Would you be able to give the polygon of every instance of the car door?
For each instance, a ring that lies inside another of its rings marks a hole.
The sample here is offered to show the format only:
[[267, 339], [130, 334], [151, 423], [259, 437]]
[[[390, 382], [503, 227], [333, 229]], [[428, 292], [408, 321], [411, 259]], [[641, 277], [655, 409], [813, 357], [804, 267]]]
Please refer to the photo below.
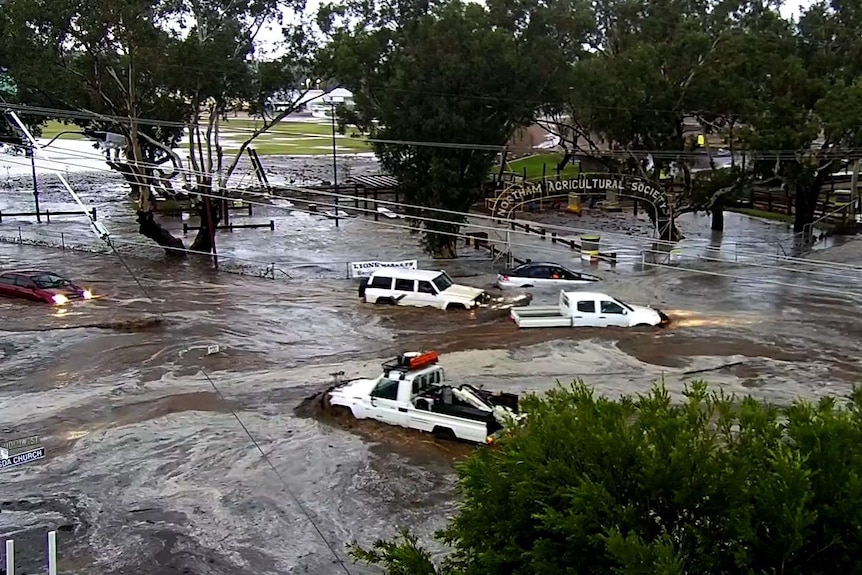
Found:
[[365, 292], [365, 301], [376, 302], [379, 297], [391, 297], [392, 295], [391, 290], [393, 281], [391, 277], [382, 275], [375, 275], [367, 285]]
[[549, 283], [560, 286], [571, 285], [574, 275], [563, 268], [558, 266], [549, 266], [548, 270], [550, 278]]
[[11, 274], [4, 274], [0, 276], [0, 294], [10, 296], [18, 296], [19, 289], [15, 281], [15, 277]]
[[550, 269], [546, 266], [534, 266], [528, 270], [528, 279], [525, 285], [531, 285], [535, 287], [548, 286], [555, 284], [551, 277]]
[[396, 278], [394, 283], [393, 296], [398, 305], [421, 305], [416, 296], [416, 281], [412, 279], [406, 279]]
[[610, 326], [614, 326], [629, 327], [629, 319], [627, 310], [618, 303], [607, 299], [602, 299], [599, 303], [599, 319], [603, 325]]
[[372, 405], [372, 416], [376, 419], [385, 423], [407, 427], [409, 418], [408, 408], [397, 400], [399, 387], [401, 382], [383, 377], [378, 383], [372, 391], [370, 395], [370, 401]]
[[572, 319], [573, 323], [573, 327], [598, 327], [604, 325], [599, 318], [597, 303], [594, 298], [584, 297], [573, 302], [573, 314]]
[[418, 301], [416, 305], [427, 306], [436, 306], [440, 304], [440, 299], [437, 291], [432, 282], [425, 280], [417, 280], [416, 285], [416, 291], [413, 297]]
[[15, 282], [20, 296], [30, 300], [39, 301], [42, 299], [37, 292], [37, 288], [34, 282], [28, 277], [21, 275], [16, 275]]

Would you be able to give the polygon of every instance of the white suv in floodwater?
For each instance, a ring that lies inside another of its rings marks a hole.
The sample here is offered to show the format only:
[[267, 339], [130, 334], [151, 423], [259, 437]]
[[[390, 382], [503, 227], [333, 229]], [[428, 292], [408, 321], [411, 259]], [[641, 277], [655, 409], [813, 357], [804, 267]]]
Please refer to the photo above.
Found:
[[387, 268], [382, 268], [373, 272], [371, 276], [362, 279], [359, 289], [359, 295], [368, 303], [415, 306], [422, 307], [429, 306], [445, 310], [454, 309], [472, 309], [490, 300], [491, 296], [481, 289], [457, 284], [443, 271], [433, 271]]

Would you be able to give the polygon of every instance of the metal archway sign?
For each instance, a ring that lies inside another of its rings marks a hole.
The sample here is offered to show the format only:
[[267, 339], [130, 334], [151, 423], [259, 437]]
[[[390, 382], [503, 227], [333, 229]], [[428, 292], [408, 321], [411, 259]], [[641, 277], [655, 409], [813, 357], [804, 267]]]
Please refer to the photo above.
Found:
[[509, 220], [517, 207], [531, 201], [536, 201], [563, 194], [577, 193], [583, 196], [599, 195], [607, 198], [608, 192], [615, 192], [623, 196], [641, 199], [653, 207], [652, 217], [661, 237], [671, 237], [675, 235], [670, 207], [667, 196], [658, 185], [643, 178], [623, 174], [601, 173], [584, 173], [575, 178], [557, 180], [551, 179], [509, 185], [495, 200], [491, 212], [496, 219]]

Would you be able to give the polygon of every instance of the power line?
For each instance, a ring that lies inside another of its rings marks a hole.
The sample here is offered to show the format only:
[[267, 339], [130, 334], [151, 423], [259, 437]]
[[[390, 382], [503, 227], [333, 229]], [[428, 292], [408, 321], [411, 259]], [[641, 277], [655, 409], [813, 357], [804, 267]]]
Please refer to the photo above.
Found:
[[[294, 499], [302, 512], [312, 525], [318, 535], [324, 542], [330, 552], [347, 575], [351, 575], [346, 565], [323, 534], [313, 519], [290, 488], [283, 477], [260, 446], [254, 437], [242, 421], [235, 409], [227, 403], [221, 392], [206, 372], [202, 370], [204, 375], [219, 397], [230, 410], [242, 428], [267, 463], [276, 474], [288, 492]], [[141, 291], [151, 304], [155, 303], [152, 297], [113, 244], [111, 237], [107, 229], [87, 212], [80, 199], [62, 175], [57, 174], [66, 189], [80, 207], [101, 239], [107, 244], [134, 280]], [[36, 152], [36, 141], [18, 117], [12, 112], [14, 119], [33, 146], [32, 154]]]
[[343, 560], [337, 553], [332, 545], [324, 535], [314, 519], [291, 488], [285, 478], [274, 464], [245, 424], [240, 417], [238, 413], [226, 399], [220, 390], [202, 367], [201, 372], [209, 383], [225, 407], [227, 407], [242, 429], [266, 463], [275, 474], [300, 510], [312, 526], [319, 537], [324, 543], [330, 553], [346, 574], [350, 575], [350, 572], [346, 564]]
[[[390, 205], [396, 207], [419, 211], [453, 215], [459, 218], [466, 217], [498, 223], [500, 217], [478, 213], [462, 212], [440, 208], [436, 208], [400, 202], [378, 199], [377, 204]], [[349, 200], [366, 200], [367, 198], [346, 194], [300, 187], [282, 183], [281, 188], [308, 194], [312, 194], [339, 198]], [[558, 230], [570, 233], [596, 233], [598, 230], [551, 224], [542, 224], [548, 230]], [[99, 153], [69, 151], [67, 156], [85, 159], [103, 159]], [[207, 176], [212, 174], [190, 168], [175, 168], [179, 173], [189, 176]], [[451, 220], [435, 219], [417, 214], [411, 217], [416, 220], [451, 224]], [[67, 161], [66, 165], [75, 165], [93, 170], [116, 173], [112, 168], [87, 166]], [[649, 243], [668, 246], [675, 246], [677, 242], [655, 238], [651, 238]], [[157, 184], [161, 182], [160, 178], [154, 174], [139, 176], [150, 183]], [[152, 163], [140, 162], [141, 167], [164, 170], [164, 166]], [[602, 232], [605, 236], [621, 237], [631, 240], [634, 236], [610, 232]], [[269, 198], [271, 194], [248, 191], [244, 191], [245, 195], [250, 195]], [[530, 233], [511, 229], [510, 233], [529, 235]], [[497, 226], [484, 228], [499, 231]], [[471, 224], [475, 227], [482, 229], [482, 226]], [[290, 196], [278, 196], [290, 199]], [[536, 223], [531, 221], [525, 221], [531, 224]], [[521, 220], [511, 220], [515, 222], [521, 222]], [[15, 163], [14, 159], [9, 161]]]
[[[642, 265], [653, 267], [663, 267], [692, 273], [726, 277], [748, 282], [768, 283], [774, 285], [799, 288], [799, 285], [783, 282], [758, 278], [754, 279], [730, 274], [725, 274], [692, 268], [647, 262], [643, 260]], [[699, 259], [721, 263], [757, 267], [771, 270], [800, 274], [825, 275], [831, 277], [840, 277], [835, 274], [777, 266], [771, 266], [746, 262], [731, 262], [717, 258], [711, 258], [704, 256], [695, 256]], [[316, 215], [321, 214], [293, 207], [280, 206], [247, 200], [243, 200], [250, 204], [276, 209], [296, 211]], [[806, 286], [806, 289], [834, 294], [847, 294], [848, 291], [817, 286]], [[397, 229], [413, 230], [413, 227], [394, 224], [387, 222], [373, 222], [374, 224]], [[546, 246], [542, 250], [570, 255], [571, 251], [564, 248], [558, 248], [551, 246]], [[442, 235], [449, 237], [465, 239], [469, 238], [466, 233], [446, 232], [438, 232]], [[507, 242], [510, 246], [528, 249], [536, 249], [536, 245], [513, 242]], [[186, 249], [182, 250], [175, 250], [200, 255], [212, 255], [207, 252], [196, 251]], [[202, 196], [223, 199], [221, 196], [203, 193]], [[643, 250], [655, 253], [663, 253], [657, 251], [649, 250]], [[855, 271], [862, 271], [858, 268], [849, 268]], [[140, 243], [136, 245], [152, 245]]]
[[[78, 112], [58, 109], [11, 104], [5, 104], [6, 108], [28, 114], [52, 118], [80, 119], [101, 122], [114, 122], [121, 125], [130, 124], [130, 118], [116, 115]], [[504, 151], [508, 146], [493, 144], [383, 139], [365, 137], [352, 139], [363, 142], [405, 146], [443, 148], [470, 151]], [[598, 150], [603, 157], [620, 158], [645, 158], [649, 155], [655, 159], [678, 160], [704, 158], [704, 153], [694, 150], [668, 150], [650, 149], [628, 150], [610, 150]], [[817, 152], [813, 149], [748, 150], [743, 148], [734, 152], [738, 154], [750, 154], [763, 161], [776, 160], [795, 160], [801, 154]], [[135, 122], [140, 125], [185, 129], [189, 127], [206, 126], [202, 124], [136, 118]], [[331, 139], [331, 135], [306, 133], [279, 129], [277, 123], [259, 135], [271, 134], [303, 137], [303, 139]], [[837, 161], [850, 161], [862, 158], [862, 150], [850, 149], [841, 151], [829, 151], [830, 156]], [[245, 134], [255, 134], [258, 129], [242, 127], [231, 128], [229, 122], [222, 123], [223, 131]]]
[[[776, 256], [776, 259], [793, 263], [837, 269], [847, 271], [862, 271], [862, 267], [858, 267], [834, 262], [825, 262], [800, 258], [780, 257]], [[429, 208], [424, 208], [420, 206], [380, 200], [379, 202], [400, 207], [404, 207], [434, 211], [447, 212], [462, 217], [476, 217], [474, 214]], [[664, 244], [670, 247], [678, 245], [673, 242], [663, 242], [645, 238], [610, 233], [605, 235], [622, 237], [630, 241], [655, 244]], [[353, 196], [300, 188], [294, 188], [296, 191], [334, 196], [342, 199], [363, 200], [358, 196]], [[440, 219], [417, 215], [411, 218], [421, 222], [452, 224], [451, 220]], [[602, 231], [547, 225], [551, 229], [561, 229], [567, 232], [602, 233]], [[297, 208], [285, 207], [245, 199], [248, 204], [277, 209], [292, 209], [296, 211], [302, 211]], [[776, 266], [761, 266], [767, 269], [826, 275], [821, 272], [806, 270], [798, 270]], [[486, 226], [470, 223], [462, 223], [468, 227], [501, 233], [502, 229], [492, 226]], [[387, 222], [374, 222], [378, 224], [393, 228], [414, 231], [414, 226], [405, 226]], [[736, 249], [737, 254], [763, 257], [762, 251]], [[519, 230], [506, 230], [506, 233], [535, 238], [535, 234]], [[195, 192], [198, 196], [225, 200], [224, 196], [203, 192]], [[535, 249], [535, 244], [523, 244], [509, 240], [506, 245]], [[275, 197], [290, 201], [308, 202], [308, 199], [283, 195]], [[348, 209], [369, 214], [377, 213], [374, 209], [355, 207], [349, 207]], [[442, 232], [436, 232], [449, 237], [464, 238], [470, 237], [462, 233]], [[572, 252], [561, 248], [547, 247], [543, 250], [569, 254]], [[270, 199], [271, 195], [260, 192], [245, 192], [245, 194]], [[331, 207], [337, 209], [347, 207], [342, 205], [324, 204], [324, 207]], [[488, 216], [479, 216], [479, 219], [494, 219]], [[698, 259], [710, 260], [710, 258], [701, 255]], [[109, 168], [99, 168], [104, 171], [114, 172]], [[537, 222], [523, 220], [532, 225]], [[655, 250], [644, 250], [658, 253], [662, 253]], [[24, 162], [17, 162], [22, 166]], [[714, 261], [726, 261], [720, 259]]]

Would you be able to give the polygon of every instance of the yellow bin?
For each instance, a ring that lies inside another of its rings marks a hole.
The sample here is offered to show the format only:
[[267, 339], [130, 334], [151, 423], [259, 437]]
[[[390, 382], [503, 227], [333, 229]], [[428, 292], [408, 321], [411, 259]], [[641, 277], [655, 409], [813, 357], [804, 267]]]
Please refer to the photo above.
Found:
[[581, 199], [579, 194], [571, 191], [568, 195], [568, 201], [567, 212], [574, 213], [580, 215], [582, 210], [581, 203]]

